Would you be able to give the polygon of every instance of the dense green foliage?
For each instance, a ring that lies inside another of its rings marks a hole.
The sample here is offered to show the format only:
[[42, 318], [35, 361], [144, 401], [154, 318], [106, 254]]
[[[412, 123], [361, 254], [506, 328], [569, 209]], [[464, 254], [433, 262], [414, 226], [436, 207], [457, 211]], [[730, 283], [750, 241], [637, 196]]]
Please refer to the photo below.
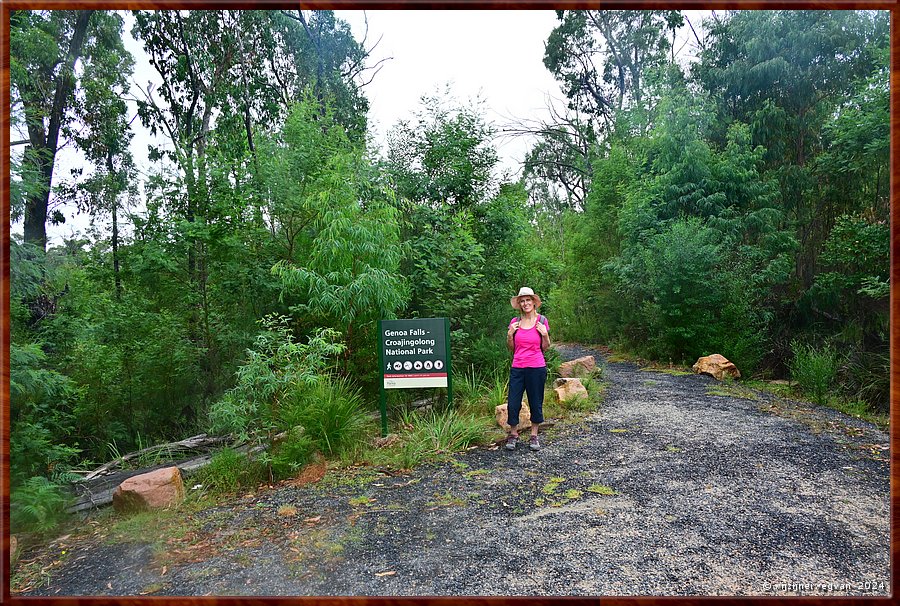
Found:
[[[391, 393], [392, 421], [402, 434], [402, 465], [411, 465], [479, 440], [486, 428], [480, 425], [503, 400], [509, 356], [504, 339], [511, 295], [526, 284], [542, 295], [554, 339], [601, 343], [665, 362], [693, 362], [698, 356], [721, 352], [749, 377], [791, 377], [816, 402], [840, 397], [885, 411], [888, 391], [889, 141], [888, 15], [873, 11], [719, 11], [697, 30], [698, 55], [688, 64], [677, 60], [671, 39], [685, 19], [679, 11], [563, 11], [545, 46], [544, 62], [569, 99], [538, 132], [519, 179], [500, 174], [494, 128], [481, 102], [457, 102], [450, 92], [423, 96], [418, 111], [391, 129], [383, 157], [371, 144], [361, 77], [368, 53], [331, 11], [209, 11], [135, 11], [133, 31], [163, 84], [139, 91], [138, 117], [156, 138], [148, 165], [136, 170], [129, 148], [134, 132], [122, 99], [135, 63], [122, 44], [123, 15], [106, 11], [16, 11], [10, 20], [12, 122], [30, 132], [30, 151], [12, 158], [12, 212], [26, 227], [11, 243], [10, 445], [14, 524], [39, 530], [50, 528], [66, 503], [57, 485], [83, 469], [144, 445], [208, 431], [272, 446], [252, 464], [235, 451], [222, 451], [200, 477], [213, 492], [288, 476], [319, 454], [354, 459], [372, 437], [378, 378], [375, 326], [379, 318], [449, 316], [459, 399], [476, 407], [412, 414], [407, 404], [422, 393]], [[85, 237], [45, 249], [43, 233], [55, 207], [89, 213], [93, 224]], [[56, 149], [69, 140], [84, 154], [84, 168], [49, 185]]]
[[[888, 229], [888, 144], [887, 13], [868, 11], [731, 11], [706, 19], [698, 58], [687, 69], [666, 55], [665, 31], [674, 21], [670, 12], [631, 14], [564, 12], [548, 43], [545, 64], [561, 81], [574, 107], [596, 115], [589, 127], [567, 119], [529, 161], [553, 164], [561, 156], [548, 153], [564, 131], [570, 141], [567, 163], [588, 170], [581, 209], [548, 210], [570, 246], [556, 253], [566, 268], [552, 298], [562, 337], [608, 343], [658, 360], [692, 363], [698, 356], [719, 352], [735, 362], [745, 375], [781, 376], [802, 370], [811, 350], [836, 361], [834, 384], [843, 386], [844, 397], [864, 399], [877, 410], [887, 410]], [[534, 198], [545, 198], [548, 187], [568, 194], [568, 185], [552, 178], [562, 171], [531, 170], [529, 184]], [[638, 22], [656, 32], [616, 30], [615, 23]], [[635, 61], [624, 60], [613, 48], [632, 48]], [[587, 56], [604, 69], [584, 73]], [[822, 400], [822, 387], [808, 387]]]

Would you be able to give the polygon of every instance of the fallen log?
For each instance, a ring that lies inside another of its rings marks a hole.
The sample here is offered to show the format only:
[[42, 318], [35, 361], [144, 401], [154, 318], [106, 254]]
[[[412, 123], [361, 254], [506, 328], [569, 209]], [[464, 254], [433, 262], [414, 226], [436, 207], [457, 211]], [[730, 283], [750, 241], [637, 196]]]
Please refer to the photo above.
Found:
[[204, 433], [175, 442], [152, 446], [120, 457], [103, 465], [87, 474], [81, 481], [90, 481], [100, 476], [109, 474], [111, 470], [121, 466], [125, 462], [141, 456], [166, 452], [171, 459], [176, 454], [188, 451], [204, 449], [208, 450], [210, 448], [226, 442], [229, 438], [225, 436], [209, 437]]
[[[122, 482], [131, 477], [166, 467], [177, 466], [186, 477], [209, 463], [215, 454], [210, 452], [199, 456], [175, 462], [166, 462], [139, 469], [112, 472], [108, 464], [91, 473], [91, 477], [85, 477], [73, 483], [72, 488], [76, 497], [66, 510], [70, 513], [75, 513], [89, 509], [109, 505], [112, 501], [112, 496], [116, 489]], [[234, 447], [235, 452], [245, 453], [250, 457], [267, 449], [267, 445], [245, 444]], [[217, 444], [224, 442], [228, 438], [215, 438]], [[104, 474], [97, 474], [102, 468], [107, 468]], [[117, 461], [128, 460], [123, 457]]]

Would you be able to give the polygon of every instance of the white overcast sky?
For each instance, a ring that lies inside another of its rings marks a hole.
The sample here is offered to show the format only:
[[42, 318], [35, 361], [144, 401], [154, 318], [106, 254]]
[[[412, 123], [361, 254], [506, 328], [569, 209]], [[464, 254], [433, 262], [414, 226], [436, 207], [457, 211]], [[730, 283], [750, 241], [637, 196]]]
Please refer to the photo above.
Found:
[[[475, 11], [471, 10], [435, 11], [424, 10], [410, 11], [373, 10], [365, 12], [368, 22], [367, 48], [381, 39], [371, 56], [370, 64], [388, 57], [375, 77], [364, 89], [370, 104], [369, 125], [376, 142], [382, 144], [389, 129], [402, 119], [411, 118], [423, 95], [433, 95], [449, 85], [454, 98], [464, 103], [477, 97], [483, 99], [487, 120], [501, 125], [515, 120], [541, 119], [547, 115], [546, 107], [549, 99], [561, 101], [563, 96], [555, 80], [543, 65], [544, 43], [557, 22], [554, 10]], [[133, 19], [126, 13], [126, 46], [135, 57], [134, 81], [144, 86], [150, 81], [158, 81], [158, 76], [130, 34]], [[527, 140], [503, 138], [496, 142], [502, 168], [516, 173], [530, 145]], [[84, 230], [89, 222], [85, 216], [74, 216], [74, 209], [65, 208], [66, 224], [58, 226], [48, 225], [48, 236], [53, 245]], [[148, 167], [147, 154], [148, 134], [135, 119], [134, 157], [138, 168]], [[336, 15], [349, 23], [357, 40], [361, 42], [365, 29], [363, 11], [336, 11]], [[58, 164], [54, 182], [64, 177], [79, 160], [67, 150]], [[682, 35], [675, 47], [683, 59], [694, 51]], [[701, 11], [688, 11], [695, 26], [699, 26]], [[13, 231], [21, 233], [22, 225], [13, 225]]]
[[[364, 89], [370, 101], [370, 127], [381, 142], [388, 130], [400, 120], [411, 117], [423, 95], [431, 95], [443, 90], [448, 83], [454, 96], [461, 102], [478, 97], [484, 99], [488, 121], [504, 123], [513, 118], [544, 116], [548, 96], [562, 99], [559, 86], [543, 64], [544, 43], [556, 24], [555, 11], [424, 11], [366, 11], [369, 27], [367, 47], [383, 36], [372, 54], [373, 63], [383, 58], [393, 57], [383, 63], [374, 80]], [[527, 143], [504, 139], [497, 142], [503, 165], [516, 171], [527, 150]], [[361, 40], [365, 30], [362, 11], [337, 11], [336, 15], [349, 23], [357, 40]]]

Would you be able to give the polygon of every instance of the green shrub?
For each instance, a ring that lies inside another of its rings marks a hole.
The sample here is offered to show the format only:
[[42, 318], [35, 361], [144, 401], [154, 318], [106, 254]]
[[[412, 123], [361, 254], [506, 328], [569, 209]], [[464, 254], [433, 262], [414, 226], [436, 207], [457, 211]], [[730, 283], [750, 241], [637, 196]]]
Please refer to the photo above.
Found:
[[697, 217], [689, 217], [671, 221], [641, 244], [624, 249], [623, 255], [609, 266], [616, 271], [624, 299], [631, 297], [637, 302], [638, 324], [646, 331], [647, 353], [659, 360], [672, 359], [678, 361], [695, 357], [698, 351], [708, 350], [717, 330], [719, 310], [725, 305], [726, 299], [718, 263], [723, 254], [719, 234]]
[[366, 414], [360, 390], [354, 386], [350, 380], [345, 378], [331, 378], [322, 380], [316, 385], [304, 388], [285, 403], [280, 426], [287, 428], [302, 426], [307, 436], [324, 452], [331, 455], [338, 453], [358, 439], [366, 424]]
[[273, 478], [277, 480], [291, 477], [310, 461], [317, 450], [315, 441], [300, 428], [296, 428], [288, 431], [286, 436], [273, 447], [270, 456], [270, 462]]
[[40, 343], [11, 343], [9, 353], [10, 389], [10, 466], [11, 480], [14, 485], [36, 476], [48, 476], [55, 480], [65, 480], [65, 471], [73, 465], [80, 453], [80, 449], [71, 445], [71, 437], [75, 432], [71, 406], [78, 396], [78, 389], [68, 377], [48, 368], [48, 361]]
[[306, 344], [295, 342], [289, 327], [289, 318], [272, 314], [259, 321], [263, 329], [257, 336], [254, 348], [247, 350], [247, 361], [237, 369], [237, 384], [212, 406], [209, 413], [210, 429], [213, 433], [228, 432], [245, 440], [258, 433], [276, 434], [279, 428], [280, 405], [299, 389], [312, 389], [319, 383], [331, 362], [329, 358], [342, 352], [345, 347], [339, 342], [340, 334], [331, 329], [319, 329]]
[[208, 492], [216, 494], [232, 493], [242, 488], [252, 487], [263, 481], [265, 477], [265, 467], [261, 462], [252, 459], [230, 448], [224, 448], [213, 455], [209, 464], [199, 469], [192, 477], [191, 482], [201, 484]]
[[10, 516], [11, 532], [16, 533], [27, 533], [44, 534], [56, 529], [66, 517], [65, 510], [69, 502], [70, 498], [62, 485], [57, 484], [42, 476], [36, 476], [27, 479], [20, 486], [13, 488], [10, 503]]
[[[557, 341], [563, 340], [584, 343], [592, 343], [602, 341], [604, 337], [604, 327], [598, 321], [596, 304], [592, 305], [587, 299], [592, 298], [590, 293], [583, 293], [574, 281], [570, 280], [565, 282], [552, 291], [551, 296], [553, 300], [555, 313], [551, 325], [551, 337]], [[606, 321], [606, 317], [601, 315], [600, 322]]]
[[791, 347], [793, 358], [789, 365], [792, 378], [796, 381], [804, 393], [808, 394], [815, 402], [821, 404], [825, 403], [828, 392], [835, 379], [839, 366], [838, 354], [826, 346], [820, 349], [808, 344], [804, 344], [797, 340], [792, 340]]
[[735, 330], [723, 338], [723, 344], [714, 350], [719, 351], [738, 367], [743, 377], [750, 377], [759, 369], [764, 357], [764, 345], [766, 337], [765, 333], [761, 330], [757, 332], [741, 331]]
[[[469, 348], [468, 364], [478, 369], [482, 375], [489, 375], [508, 367], [511, 359], [511, 355], [506, 345], [506, 330], [499, 329], [496, 334], [474, 337]], [[510, 318], [513, 313], [511, 309]]]

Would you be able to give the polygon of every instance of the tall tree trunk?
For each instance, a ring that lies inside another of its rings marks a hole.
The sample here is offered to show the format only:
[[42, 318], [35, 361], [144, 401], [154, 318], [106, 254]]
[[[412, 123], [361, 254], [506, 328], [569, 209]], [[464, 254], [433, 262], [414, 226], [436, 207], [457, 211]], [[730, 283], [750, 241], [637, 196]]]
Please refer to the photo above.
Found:
[[25, 205], [24, 220], [24, 240], [46, 250], [46, 222], [52, 181], [52, 177], [62, 120], [66, 110], [68, 101], [74, 88], [74, 66], [80, 56], [86, 32], [93, 10], [84, 10], [78, 12], [65, 64], [61, 68], [57, 82], [46, 132], [44, 131], [43, 120], [40, 116], [27, 118], [31, 146], [26, 151], [27, 161], [31, 162], [40, 178], [41, 186], [28, 194]]
[[[110, 207], [112, 219], [112, 250], [115, 290], [116, 300], [121, 300], [121, 282], [118, 252], [118, 246], [117, 203], [118, 192], [114, 190], [111, 195]], [[107, 154], [107, 170], [110, 175], [114, 174], [113, 158], [112, 151], [108, 149]]]

